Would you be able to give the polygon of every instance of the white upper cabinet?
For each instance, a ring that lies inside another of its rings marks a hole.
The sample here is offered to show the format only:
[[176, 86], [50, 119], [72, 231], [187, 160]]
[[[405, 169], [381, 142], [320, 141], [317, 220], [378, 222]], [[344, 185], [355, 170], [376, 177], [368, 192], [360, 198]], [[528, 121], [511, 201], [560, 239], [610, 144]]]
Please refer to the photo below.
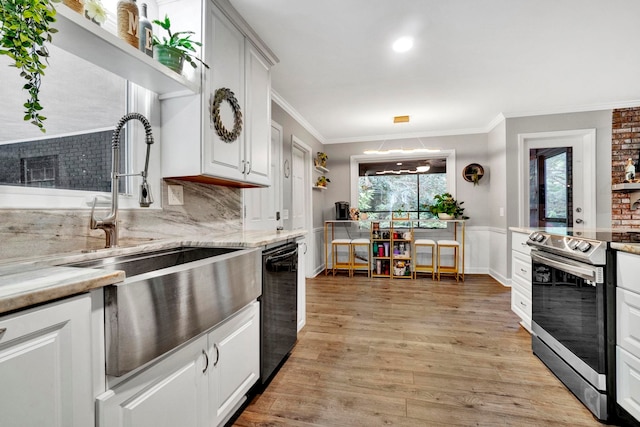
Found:
[[[204, 60], [211, 67], [205, 71], [202, 94], [162, 98], [162, 162], [163, 176], [167, 178], [181, 178], [199, 182], [245, 187], [271, 185], [270, 166], [270, 67], [274, 64], [273, 56], [256, 48], [252, 40], [260, 40], [226, 1], [219, 1], [224, 7], [220, 7], [211, 0], [204, 0], [203, 41]], [[242, 129], [235, 139], [221, 138], [221, 132], [233, 133], [238, 115], [233, 106], [242, 114]], [[231, 90], [234, 99], [230, 100], [228, 95], [216, 111], [213, 106], [216, 92], [222, 89]]]
[[271, 141], [270, 133], [271, 125], [270, 66], [268, 62], [252, 44], [248, 39], [245, 43], [246, 96], [245, 96], [247, 108], [245, 138], [246, 153], [245, 158], [248, 163], [247, 177], [250, 181], [258, 184], [269, 185], [271, 176], [271, 151], [270, 147]]

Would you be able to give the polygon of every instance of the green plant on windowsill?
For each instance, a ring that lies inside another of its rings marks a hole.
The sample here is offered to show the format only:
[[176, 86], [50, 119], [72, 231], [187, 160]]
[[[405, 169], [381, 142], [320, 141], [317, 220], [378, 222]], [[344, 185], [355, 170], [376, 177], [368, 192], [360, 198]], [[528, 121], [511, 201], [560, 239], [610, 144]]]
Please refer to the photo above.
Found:
[[465, 203], [456, 201], [450, 193], [442, 193], [434, 196], [434, 202], [430, 205], [425, 205], [430, 213], [441, 218], [442, 220], [443, 214], [452, 218], [449, 219], [468, 219], [469, 217], [463, 215], [465, 208], [460, 206]]
[[58, 31], [50, 25], [55, 22], [56, 11], [52, 3], [59, 3], [61, 0], [2, 0], [0, 10], [0, 54], [6, 55], [13, 61], [12, 65], [20, 70], [20, 76], [26, 80], [23, 89], [28, 91], [29, 95], [27, 102], [23, 104], [25, 111], [24, 120], [38, 127], [42, 132], [46, 131], [43, 124], [46, 117], [41, 114], [43, 108], [40, 103], [39, 92], [49, 52], [46, 45], [52, 41], [52, 35]]

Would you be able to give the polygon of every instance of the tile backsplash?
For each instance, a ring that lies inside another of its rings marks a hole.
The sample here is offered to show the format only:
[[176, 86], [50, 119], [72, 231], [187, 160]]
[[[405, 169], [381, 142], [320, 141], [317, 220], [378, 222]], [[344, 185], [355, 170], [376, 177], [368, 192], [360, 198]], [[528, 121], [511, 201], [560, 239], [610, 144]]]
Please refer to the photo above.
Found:
[[[120, 246], [129, 246], [149, 241], [223, 231], [236, 231], [242, 229], [242, 189], [180, 181], [164, 180], [162, 186], [162, 209], [120, 209], [119, 214], [120, 227], [119, 232]], [[105, 239], [103, 230], [89, 230], [89, 222], [90, 210], [20, 210], [0, 210], [0, 259], [3, 263], [8, 260], [37, 257], [81, 250], [99, 249], [104, 247]], [[184, 206], [168, 206], [167, 201], [167, 184], [184, 186]], [[99, 217], [101, 210], [96, 209]]]

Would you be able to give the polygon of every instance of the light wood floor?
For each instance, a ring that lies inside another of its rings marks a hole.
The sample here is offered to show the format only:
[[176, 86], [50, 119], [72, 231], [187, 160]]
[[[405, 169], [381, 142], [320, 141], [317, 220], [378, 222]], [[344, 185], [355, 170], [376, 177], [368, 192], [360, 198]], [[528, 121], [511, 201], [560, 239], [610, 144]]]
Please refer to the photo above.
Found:
[[428, 279], [398, 280], [321, 276], [307, 280], [307, 323], [291, 356], [263, 394], [257, 396], [235, 422], [236, 426], [423, 426], [601, 426], [584, 406], [563, 386], [531, 352], [529, 334], [519, 326], [517, 316], [510, 311], [510, 291], [486, 275], [467, 276], [464, 283], [457, 284], [449, 278], [438, 283]]

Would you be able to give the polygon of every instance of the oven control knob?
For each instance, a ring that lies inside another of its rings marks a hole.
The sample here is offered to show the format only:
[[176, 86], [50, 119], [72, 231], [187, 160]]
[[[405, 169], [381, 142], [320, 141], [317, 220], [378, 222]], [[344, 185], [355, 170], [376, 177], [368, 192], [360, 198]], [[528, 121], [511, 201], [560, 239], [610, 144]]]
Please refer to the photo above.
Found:
[[536, 241], [537, 235], [540, 233], [534, 232], [531, 234], [530, 233], [529, 240]]
[[585, 241], [581, 241], [576, 248], [582, 252], [586, 252], [591, 248], [591, 244], [589, 242]]
[[536, 237], [536, 241], [538, 242], [542, 242], [545, 238], [546, 237], [542, 234], [540, 233], [536, 233], [538, 234], [534, 237]]
[[568, 245], [570, 249], [575, 250], [578, 246], [580, 242], [576, 240], [572, 239], [570, 239], [567, 244]]

